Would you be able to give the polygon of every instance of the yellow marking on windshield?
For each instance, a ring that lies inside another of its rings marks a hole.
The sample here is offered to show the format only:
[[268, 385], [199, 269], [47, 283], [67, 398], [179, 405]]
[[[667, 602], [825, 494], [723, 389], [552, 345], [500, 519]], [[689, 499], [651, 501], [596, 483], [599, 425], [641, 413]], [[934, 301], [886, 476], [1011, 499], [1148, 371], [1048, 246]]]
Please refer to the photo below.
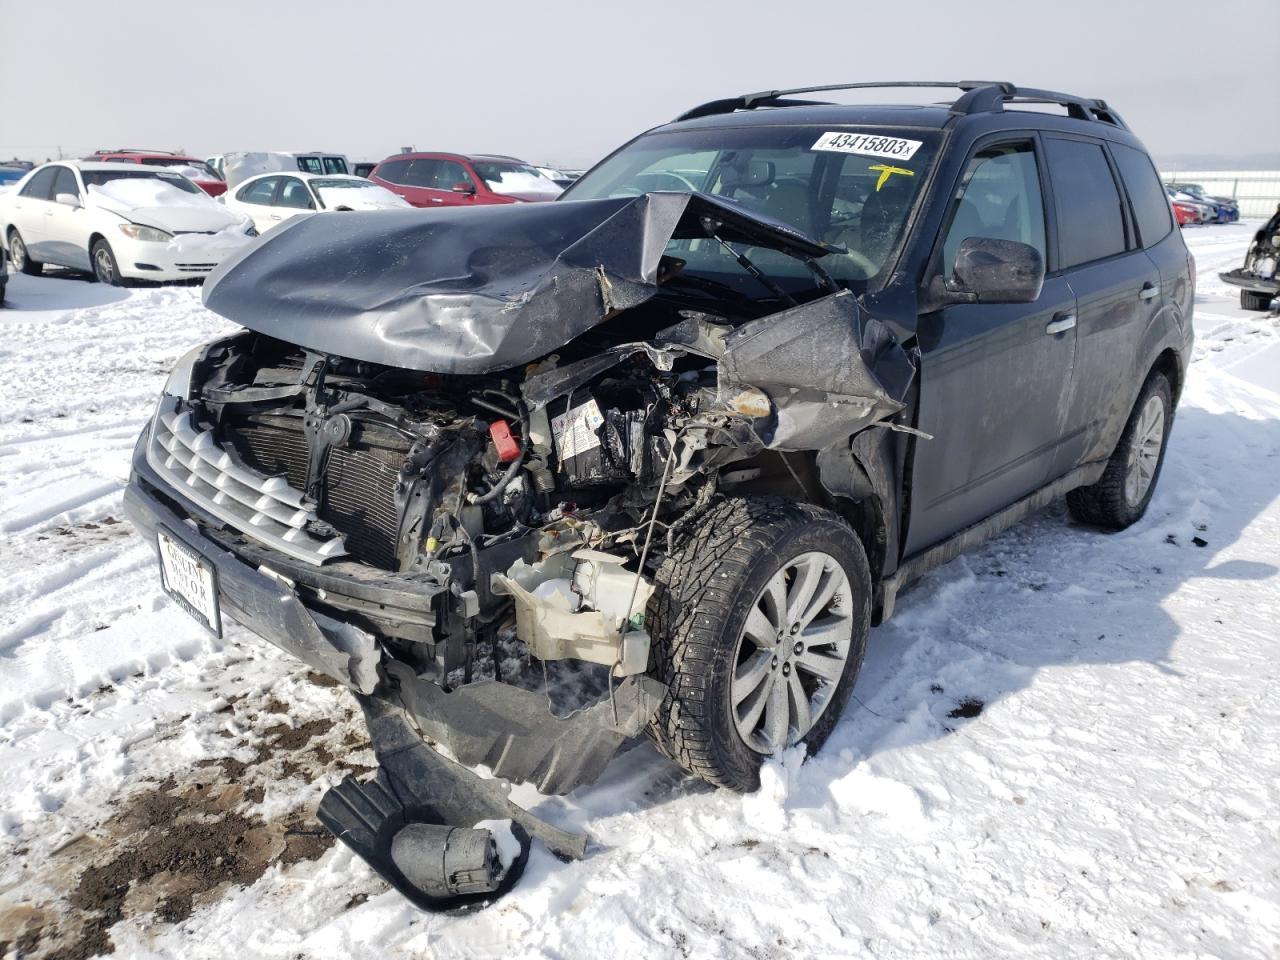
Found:
[[881, 172], [875, 187], [877, 193], [894, 173], [907, 176], [915, 176], [912, 170], [885, 164], [875, 164], [868, 167], [869, 171], [876, 171]]

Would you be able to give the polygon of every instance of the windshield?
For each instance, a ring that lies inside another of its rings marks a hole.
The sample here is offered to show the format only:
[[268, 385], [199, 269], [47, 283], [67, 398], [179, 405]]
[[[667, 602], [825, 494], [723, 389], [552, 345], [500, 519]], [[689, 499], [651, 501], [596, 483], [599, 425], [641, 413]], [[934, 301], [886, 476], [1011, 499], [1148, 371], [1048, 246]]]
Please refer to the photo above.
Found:
[[192, 158], [145, 158], [140, 162], [145, 165], [171, 168], [182, 175], [191, 179], [210, 180], [220, 180], [221, 178], [206, 162]]
[[201, 190], [181, 174], [138, 169], [140, 170], [81, 170], [81, 176], [86, 186], [100, 186], [109, 182], [119, 180], [157, 180], [181, 190], [186, 193], [202, 194]]
[[[897, 245], [937, 151], [940, 136], [936, 131], [868, 129], [835, 131], [818, 126], [753, 126], [647, 134], [615, 154], [567, 188], [564, 201], [638, 195], [658, 191], [698, 191], [734, 201], [748, 210], [780, 220], [833, 249], [819, 264], [843, 285], [863, 290], [882, 269]], [[739, 268], [730, 253], [713, 239], [672, 241], [665, 252], [686, 261], [685, 273], [732, 275]], [[806, 265], [777, 251], [748, 247], [743, 252], [767, 275], [781, 282], [791, 277], [807, 285], [812, 276]]]
[[369, 182], [356, 179], [334, 178], [318, 178], [312, 180], [311, 184], [314, 189], [382, 189]]

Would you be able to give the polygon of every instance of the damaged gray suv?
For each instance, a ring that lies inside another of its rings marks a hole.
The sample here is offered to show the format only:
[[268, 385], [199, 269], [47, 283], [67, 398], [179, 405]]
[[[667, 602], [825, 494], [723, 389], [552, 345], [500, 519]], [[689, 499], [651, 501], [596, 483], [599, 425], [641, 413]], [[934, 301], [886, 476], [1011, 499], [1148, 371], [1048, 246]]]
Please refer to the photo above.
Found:
[[[562, 857], [583, 856], [586, 838], [558, 830], [508, 801], [507, 780], [562, 794], [595, 779], [625, 740], [644, 734], [688, 772], [735, 791], [756, 788], [761, 760], [797, 743], [817, 751], [847, 706], [872, 626], [891, 615], [897, 593], [924, 573], [1063, 495], [1077, 521], [1118, 530], [1142, 517], [1158, 478], [1192, 342], [1193, 267], [1148, 154], [1106, 103], [1006, 83], [950, 83], [959, 99], [932, 106], [842, 106], [795, 96], [868, 84], [763, 93], [708, 103], [631, 141], [579, 179], [557, 203], [300, 218], [219, 267], [204, 288], [205, 305], [245, 328], [181, 359], [137, 445], [126, 505], [138, 529], [156, 545], [166, 592], [210, 630], [237, 622], [350, 688], [365, 713], [380, 768], [364, 781], [349, 778], [323, 796], [318, 817], [403, 894], [428, 909], [489, 900], [516, 881], [535, 836]], [[598, 697], [552, 711], [542, 679], [568, 668], [599, 680]], [[504, 864], [483, 821], [509, 820], [521, 854]]]

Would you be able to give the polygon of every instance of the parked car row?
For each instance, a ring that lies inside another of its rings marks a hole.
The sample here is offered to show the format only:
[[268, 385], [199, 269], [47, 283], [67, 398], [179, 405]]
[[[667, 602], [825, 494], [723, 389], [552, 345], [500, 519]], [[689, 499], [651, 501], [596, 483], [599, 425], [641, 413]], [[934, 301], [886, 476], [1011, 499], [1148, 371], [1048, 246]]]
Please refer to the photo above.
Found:
[[0, 249], [17, 270], [36, 276], [48, 265], [88, 271], [99, 281], [116, 284], [201, 278], [255, 236], [304, 214], [521, 203], [556, 199], [576, 174], [548, 168], [544, 170], [509, 156], [438, 153], [402, 153], [379, 162], [353, 165], [366, 176], [351, 175], [353, 166], [343, 154], [318, 151], [297, 153], [243, 152], [200, 157], [159, 149], [125, 147], [98, 150], [83, 160], [58, 160], [39, 167], [0, 164]]
[[1214, 197], [1208, 196], [1201, 185], [1190, 183], [1167, 183], [1165, 187], [1180, 227], [1191, 224], [1229, 223], [1239, 220], [1239, 209], [1237, 201], [1231, 198]]

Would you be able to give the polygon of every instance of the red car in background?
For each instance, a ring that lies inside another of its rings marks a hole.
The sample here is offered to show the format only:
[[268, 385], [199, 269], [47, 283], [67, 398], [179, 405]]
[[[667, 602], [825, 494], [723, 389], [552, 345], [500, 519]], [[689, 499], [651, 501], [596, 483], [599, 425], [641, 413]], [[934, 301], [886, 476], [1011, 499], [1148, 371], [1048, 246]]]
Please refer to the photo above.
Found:
[[1172, 206], [1176, 221], [1179, 227], [1189, 224], [1199, 224], [1201, 221], [1200, 213], [1194, 206], [1176, 201], [1172, 201]]
[[555, 200], [563, 190], [529, 164], [512, 158], [486, 155], [464, 155], [448, 153], [404, 153], [387, 158], [375, 166], [368, 178], [402, 197], [416, 208], [496, 204]]
[[224, 193], [227, 188], [226, 182], [202, 159], [166, 151], [123, 148], [119, 150], [100, 150], [86, 160], [137, 163], [145, 165], [171, 168], [190, 179], [206, 193], [215, 197]]

